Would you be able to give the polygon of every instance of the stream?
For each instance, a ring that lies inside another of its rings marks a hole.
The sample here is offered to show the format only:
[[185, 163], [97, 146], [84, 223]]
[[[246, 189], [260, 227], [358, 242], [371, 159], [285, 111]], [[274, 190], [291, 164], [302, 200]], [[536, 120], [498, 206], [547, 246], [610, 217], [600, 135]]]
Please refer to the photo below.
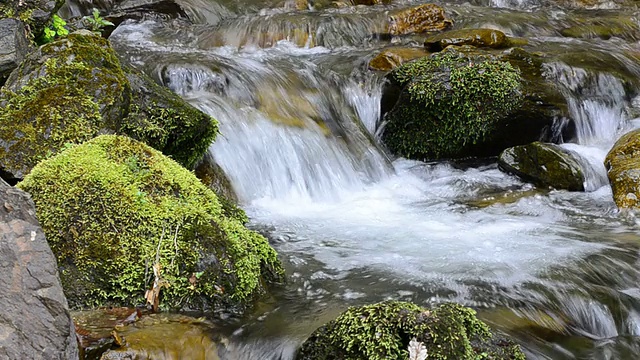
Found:
[[[414, 6], [425, 1], [394, 1], [389, 5], [297, 10], [288, 1], [260, 0], [186, 0], [181, 2], [196, 24], [178, 20], [126, 21], [109, 38], [121, 56], [221, 122], [220, 135], [209, 151], [229, 177], [244, 209], [251, 218], [250, 226], [268, 236], [286, 266], [289, 281], [247, 317], [220, 325], [226, 339], [218, 354], [223, 359], [293, 359], [297, 347], [312, 331], [350, 306], [392, 299], [411, 301], [423, 305], [454, 301], [474, 308], [488, 325], [519, 342], [530, 359], [637, 359], [640, 353], [640, 222], [633, 215], [617, 212], [602, 160], [619, 135], [640, 125], [636, 83], [640, 80], [640, 32], [635, 10], [603, 2], [600, 10], [569, 10], [541, 0], [480, 0], [441, 3], [458, 28], [489, 27], [529, 40], [526, 51], [547, 53], [545, 76], [561, 85], [577, 128], [576, 138], [563, 146], [579, 155], [586, 178], [586, 193], [540, 189], [499, 171], [493, 159], [478, 164], [430, 163], [390, 158], [378, 141], [383, 76], [368, 69], [367, 62], [388, 44], [419, 46], [424, 36], [418, 35], [388, 39], [378, 35], [389, 10]], [[560, 30], [590, 22], [612, 20], [625, 24], [618, 35], [610, 38], [565, 38]], [[69, 7], [71, 13], [83, 10]]]

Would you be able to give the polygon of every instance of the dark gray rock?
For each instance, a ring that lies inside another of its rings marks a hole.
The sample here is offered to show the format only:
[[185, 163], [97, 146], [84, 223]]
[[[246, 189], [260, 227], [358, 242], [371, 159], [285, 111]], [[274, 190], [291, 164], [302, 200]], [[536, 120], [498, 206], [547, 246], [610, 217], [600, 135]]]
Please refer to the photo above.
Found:
[[23, 23], [19, 20], [8, 18], [0, 19], [0, 86], [5, 82], [9, 75], [20, 63], [30, 50], [29, 40], [27, 38], [26, 31]]
[[557, 145], [538, 142], [535, 142], [527, 145], [519, 146], [506, 149], [500, 154], [498, 162], [499, 168], [503, 171], [514, 174], [526, 181], [531, 182], [539, 186], [547, 186], [559, 189], [564, 189], [572, 191], [583, 191], [585, 179], [580, 164], [573, 153]]
[[58, 275], [56, 261], [35, 216], [35, 206], [29, 195], [25, 192], [10, 186], [0, 179], [0, 290], [0, 353], [0, 359], [58, 359], [63, 360], [78, 359], [78, 351], [74, 325], [69, 313], [67, 301], [64, 295]]

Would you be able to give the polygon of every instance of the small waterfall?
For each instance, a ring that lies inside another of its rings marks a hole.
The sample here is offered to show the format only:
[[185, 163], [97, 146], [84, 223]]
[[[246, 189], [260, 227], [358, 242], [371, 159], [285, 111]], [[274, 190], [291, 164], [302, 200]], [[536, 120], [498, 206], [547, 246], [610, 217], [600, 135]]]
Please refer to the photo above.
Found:
[[625, 108], [626, 102], [625, 98], [626, 94], [622, 81], [615, 76], [605, 73], [597, 73], [583, 69], [569, 66], [559, 62], [545, 64], [545, 75], [562, 86], [568, 103], [571, 116], [575, 120], [576, 130], [576, 144], [563, 144], [564, 147], [580, 155], [576, 157], [581, 164], [585, 178], [585, 190], [593, 191], [604, 185], [608, 184], [606, 173], [603, 163], [608, 151], [626, 125]]
[[342, 84], [329, 84], [311, 63], [299, 63], [298, 69], [288, 63], [267, 67], [260, 63], [245, 59], [223, 70], [224, 74], [210, 70], [201, 65], [167, 65], [158, 70], [165, 84], [220, 122], [222, 134], [210, 149], [212, 155], [230, 177], [237, 193], [242, 200], [248, 201], [261, 198], [283, 198], [324, 200], [333, 199], [346, 192], [362, 189], [366, 185], [386, 177], [391, 171], [388, 161], [375, 147], [371, 137], [358, 118], [364, 116], [368, 125], [373, 123], [376, 112], [370, 110], [378, 106], [380, 90], [361, 87], [348, 79]]

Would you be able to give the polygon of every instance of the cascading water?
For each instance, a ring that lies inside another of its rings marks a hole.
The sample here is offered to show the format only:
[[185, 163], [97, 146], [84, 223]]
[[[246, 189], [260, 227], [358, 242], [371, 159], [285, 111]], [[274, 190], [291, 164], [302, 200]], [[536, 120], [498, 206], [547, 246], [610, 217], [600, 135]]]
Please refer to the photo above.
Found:
[[[268, 234], [287, 266], [289, 283], [273, 309], [232, 328], [221, 356], [226, 359], [292, 359], [296, 346], [316, 327], [329, 320], [347, 306], [394, 298], [424, 303], [454, 300], [477, 308], [485, 321], [519, 340], [531, 359], [592, 359], [621, 358], [640, 351], [639, 326], [640, 303], [637, 223], [616, 214], [602, 160], [615, 139], [630, 126], [627, 120], [628, 86], [615, 75], [549, 60], [546, 74], [563, 88], [578, 132], [576, 141], [562, 145], [578, 154], [587, 175], [587, 192], [546, 191], [524, 183], [497, 170], [495, 165], [468, 168], [446, 163], [429, 164], [401, 159], [389, 163], [377, 140], [383, 78], [367, 71], [367, 60], [387, 43], [377, 33], [388, 9], [383, 6], [319, 11], [295, 11], [289, 2], [277, 7], [265, 5], [267, 1], [246, 1], [253, 4], [215, 26], [146, 22], [124, 24], [110, 38], [122, 55], [220, 122], [220, 135], [209, 151], [228, 175], [254, 226]], [[463, 24], [485, 24], [493, 20], [510, 33], [530, 36], [531, 49], [563, 53], [566, 46], [592, 46], [553, 40], [554, 29], [549, 25], [558, 15], [475, 7], [467, 5], [450, 5]], [[510, 16], [532, 20], [526, 28], [524, 20], [507, 21]], [[409, 2], [397, 2], [396, 7], [409, 6]], [[589, 51], [605, 53], [594, 45]]]

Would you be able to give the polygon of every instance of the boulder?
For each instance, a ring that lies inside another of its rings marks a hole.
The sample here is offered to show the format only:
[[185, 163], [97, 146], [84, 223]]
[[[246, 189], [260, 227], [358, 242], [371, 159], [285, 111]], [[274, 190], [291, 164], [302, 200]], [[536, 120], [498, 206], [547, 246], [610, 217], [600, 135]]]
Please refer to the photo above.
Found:
[[497, 58], [474, 47], [456, 47], [450, 46], [445, 51], [404, 64], [387, 75], [388, 82], [385, 87], [381, 101], [381, 106], [385, 124], [382, 139], [391, 152], [397, 155], [418, 160], [456, 159], [497, 155], [506, 148], [539, 140], [554, 142], [559, 140], [556, 121], [568, 112], [566, 102], [559, 90], [542, 76], [541, 61], [518, 48]]
[[433, 4], [424, 4], [422, 5], [397, 11], [390, 14], [384, 33], [395, 36], [416, 33], [420, 33], [432, 31], [441, 31], [453, 26], [453, 21], [446, 17], [443, 7]]
[[36, 217], [35, 206], [28, 194], [16, 188], [11, 187], [0, 179], [0, 286], [2, 290], [0, 301], [2, 312], [0, 316], [0, 359], [78, 359], [78, 351], [74, 327], [58, 274], [56, 261]]
[[23, 23], [17, 19], [5, 18], [0, 20], [0, 86], [2, 86], [10, 74], [20, 63], [23, 59], [30, 51], [30, 43], [27, 37], [26, 30]]
[[427, 49], [432, 52], [440, 51], [450, 45], [468, 45], [478, 47], [494, 48], [495, 49], [506, 48], [510, 46], [509, 38], [502, 32], [498, 30], [480, 28], [482, 29], [464, 29], [448, 31], [430, 36], [425, 39], [424, 44]]
[[499, 170], [514, 174], [526, 181], [531, 182], [542, 187], [550, 187], [558, 189], [563, 189], [571, 191], [584, 191], [584, 184], [585, 178], [583, 174], [579, 163], [572, 152], [557, 145], [538, 142], [535, 142], [530, 144], [508, 148], [501, 153], [498, 160]]
[[402, 359], [408, 358], [408, 349], [411, 343], [412, 348], [423, 348], [430, 359], [457, 359], [461, 360], [484, 359], [524, 360], [525, 356], [519, 346], [511, 341], [494, 336], [486, 325], [476, 318], [474, 310], [455, 304], [443, 304], [431, 309], [427, 309], [411, 303], [391, 301], [371, 305], [349, 308], [336, 319], [314, 331], [298, 351], [296, 360], [335, 359], [369, 360]]
[[28, 57], [10, 76], [0, 94], [0, 174], [9, 181], [21, 180], [38, 162], [54, 154], [69, 144], [81, 143], [103, 133], [121, 133], [146, 142], [169, 155], [186, 167], [192, 168], [202, 156], [217, 134], [217, 122], [185, 102], [179, 97], [132, 69], [123, 69], [108, 41], [85, 31], [42, 46]]
[[369, 68], [374, 70], [385, 71], [389, 71], [394, 69], [404, 63], [415, 59], [429, 55], [430, 53], [421, 48], [401, 47], [392, 47], [385, 49], [375, 56], [369, 63]]
[[155, 308], [229, 311], [242, 310], [265, 292], [268, 285], [282, 278], [282, 268], [275, 252], [264, 237], [244, 227], [247, 217], [239, 208], [232, 216], [227, 216], [218, 197], [189, 171], [151, 147], [124, 136], [103, 135], [77, 146], [73, 146], [38, 164], [19, 186], [32, 194], [38, 210], [38, 216], [60, 266], [63, 286], [72, 307], [81, 308], [110, 304], [128, 306], [149, 303]]
[[617, 206], [622, 209], [636, 209], [640, 208], [640, 129], [637, 129], [622, 136], [614, 145], [607, 155], [605, 161], [605, 166], [607, 170], [607, 174], [612, 188], [614, 200]]

